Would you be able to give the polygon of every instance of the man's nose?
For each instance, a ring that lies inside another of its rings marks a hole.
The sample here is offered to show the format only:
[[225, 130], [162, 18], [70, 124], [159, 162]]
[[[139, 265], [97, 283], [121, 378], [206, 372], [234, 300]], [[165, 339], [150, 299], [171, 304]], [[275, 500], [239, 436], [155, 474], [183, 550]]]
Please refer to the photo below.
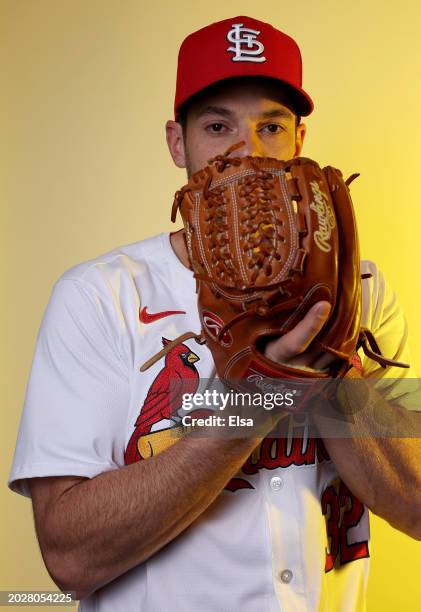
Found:
[[262, 156], [261, 144], [257, 135], [254, 130], [249, 129], [245, 129], [242, 134], [241, 140], [245, 141], [245, 145], [239, 149], [238, 153], [242, 156]]

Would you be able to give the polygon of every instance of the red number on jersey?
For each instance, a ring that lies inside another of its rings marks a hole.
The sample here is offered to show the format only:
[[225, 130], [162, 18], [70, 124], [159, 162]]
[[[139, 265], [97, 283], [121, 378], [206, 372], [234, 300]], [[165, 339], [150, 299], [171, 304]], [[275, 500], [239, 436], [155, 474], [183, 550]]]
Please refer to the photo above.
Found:
[[327, 535], [330, 541], [330, 550], [326, 552], [325, 572], [329, 572], [334, 567], [337, 557], [341, 565], [351, 561], [369, 556], [368, 541], [364, 540], [360, 542], [348, 543], [348, 530], [358, 525], [364, 513], [364, 507], [358, 498], [354, 496], [344, 483], [340, 480], [339, 493], [333, 485], [328, 486], [323, 492], [321, 502], [323, 516], [330, 515], [326, 521]]

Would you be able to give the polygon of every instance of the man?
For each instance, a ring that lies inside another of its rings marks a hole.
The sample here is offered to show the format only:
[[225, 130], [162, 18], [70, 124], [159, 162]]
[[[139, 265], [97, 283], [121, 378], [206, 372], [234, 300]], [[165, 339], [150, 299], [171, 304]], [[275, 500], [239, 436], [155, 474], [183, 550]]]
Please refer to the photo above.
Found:
[[[214, 379], [215, 371], [210, 349], [189, 340], [173, 348], [150, 368], [141, 373], [138, 367], [183, 332], [200, 329], [194, 282], [188, 263], [182, 231], [170, 236], [166, 234], [118, 249], [66, 271], [56, 283], [43, 320], [38, 339], [9, 485], [13, 490], [32, 497], [37, 533], [46, 567], [59, 588], [76, 591], [82, 611], [194, 611], [363, 610], [370, 550], [368, 507], [413, 537], [421, 538], [419, 489], [421, 453], [416, 440], [379, 440], [367, 436], [320, 440], [307, 437], [305, 423], [293, 418], [283, 420], [276, 437], [231, 439], [185, 437], [171, 445], [168, 437], [177, 409], [168, 399], [169, 381], [175, 375], [187, 382], [191, 393], [198, 389], [200, 379]], [[314, 105], [301, 86], [301, 55], [294, 41], [269, 25], [247, 17], [237, 17], [208, 26], [187, 38], [180, 49], [174, 121], [166, 123], [167, 142], [175, 164], [192, 174], [211, 157], [244, 140], [241, 154], [288, 159], [301, 153], [306, 130], [299, 117], [309, 115]], [[364, 285], [362, 324], [371, 329], [387, 357], [408, 361], [405, 323], [394, 296], [374, 264], [363, 261], [362, 270], [373, 275]], [[317, 303], [291, 332], [267, 344], [265, 355], [274, 361], [324, 369], [328, 358], [307, 348], [329, 315], [327, 303]], [[363, 359], [363, 375], [379, 375], [378, 365]], [[360, 432], [370, 428], [363, 417], [356, 416]], [[393, 377], [401, 377], [412, 373], [391, 368]], [[385, 403], [386, 417], [393, 410]], [[403, 407], [398, 418], [406, 420]]]

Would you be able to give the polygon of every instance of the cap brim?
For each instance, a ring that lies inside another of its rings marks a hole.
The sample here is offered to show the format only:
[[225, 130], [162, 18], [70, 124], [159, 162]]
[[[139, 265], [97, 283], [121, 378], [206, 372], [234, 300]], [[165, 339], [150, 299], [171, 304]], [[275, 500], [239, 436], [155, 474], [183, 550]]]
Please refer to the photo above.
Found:
[[299, 89], [286, 81], [269, 75], [258, 74], [260, 75], [244, 75], [232, 76], [221, 79], [206, 86], [200, 88], [180, 104], [175, 111], [175, 120], [178, 121], [181, 111], [195, 100], [197, 95], [206, 95], [206, 90], [210, 91], [222, 83], [249, 77], [255, 79], [261, 79], [268, 80], [279, 83], [286, 89], [287, 93], [288, 101], [285, 105], [297, 115], [304, 117], [310, 115], [314, 108], [313, 102], [309, 95], [302, 89]]

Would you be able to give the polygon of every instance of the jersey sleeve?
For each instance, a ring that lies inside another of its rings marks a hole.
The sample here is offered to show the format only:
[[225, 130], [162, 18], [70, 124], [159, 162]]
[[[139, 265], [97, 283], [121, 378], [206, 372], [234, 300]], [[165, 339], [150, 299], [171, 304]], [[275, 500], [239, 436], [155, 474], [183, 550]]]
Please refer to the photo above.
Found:
[[421, 410], [421, 395], [419, 382], [409, 345], [409, 335], [407, 323], [401, 308], [396, 294], [373, 262], [365, 261], [362, 271], [371, 273], [371, 278], [361, 281], [367, 284], [363, 293], [363, 315], [362, 324], [371, 330], [378, 344], [382, 354], [386, 357], [410, 365], [409, 369], [393, 366], [384, 369], [376, 362], [363, 355], [363, 371], [366, 378], [376, 379], [375, 387], [390, 401], [396, 402], [410, 410]]
[[39, 329], [32, 366], [27, 387], [12, 467], [8, 483], [11, 490], [30, 497], [27, 479], [33, 477], [71, 475], [91, 477], [123, 465], [124, 440], [129, 402], [129, 373], [115, 331], [105, 310], [106, 306], [94, 287], [78, 279], [60, 278], [54, 287]]

